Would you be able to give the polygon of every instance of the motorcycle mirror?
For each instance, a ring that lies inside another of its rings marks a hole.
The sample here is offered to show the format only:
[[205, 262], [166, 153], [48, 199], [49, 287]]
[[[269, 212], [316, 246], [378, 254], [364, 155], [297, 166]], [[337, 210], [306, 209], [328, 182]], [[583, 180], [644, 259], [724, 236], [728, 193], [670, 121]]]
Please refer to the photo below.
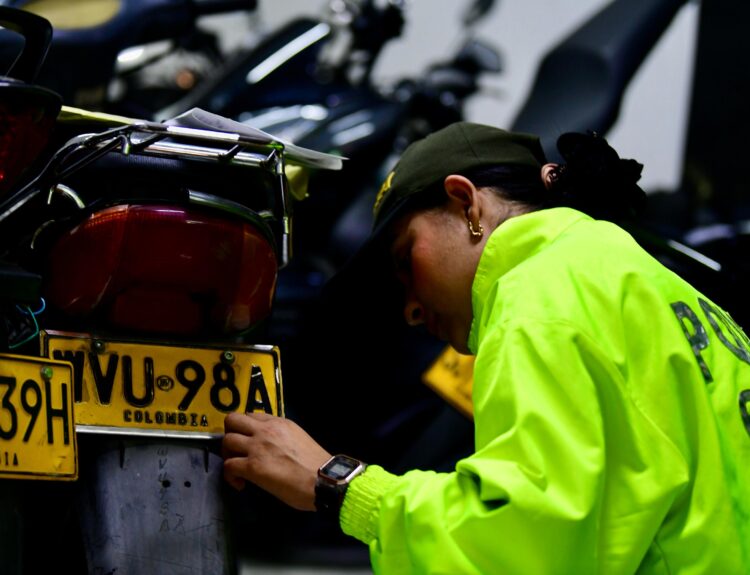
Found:
[[471, 39], [464, 44], [453, 60], [454, 67], [471, 73], [488, 72], [498, 72], [502, 71], [502, 58], [498, 51], [492, 46], [482, 41], [475, 39]]

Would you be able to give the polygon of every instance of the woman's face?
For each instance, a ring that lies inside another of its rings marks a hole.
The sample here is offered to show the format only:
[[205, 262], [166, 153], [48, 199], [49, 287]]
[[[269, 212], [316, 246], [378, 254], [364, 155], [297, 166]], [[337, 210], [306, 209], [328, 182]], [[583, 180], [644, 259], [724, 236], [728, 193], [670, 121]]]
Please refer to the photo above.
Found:
[[404, 313], [407, 323], [413, 326], [424, 324], [428, 332], [449, 343], [459, 352], [469, 353], [467, 342], [472, 320], [472, 300], [471, 289], [484, 239], [478, 241], [472, 238], [467, 226], [466, 217], [462, 208], [449, 204], [444, 208], [417, 212], [403, 217], [394, 225], [391, 252], [396, 274], [404, 289]]
[[[408, 324], [414, 326], [424, 324], [428, 332], [449, 343], [460, 353], [470, 353], [467, 343], [473, 317], [472, 304], [472, 285], [483, 249], [491, 232], [507, 219], [528, 211], [528, 206], [503, 200], [490, 188], [477, 188], [464, 176], [453, 174], [444, 179], [444, 189], [447, 196], [445, 204], [437, 208], [419, 211], [402, 216], [392, 227], [391, 254], [397, 276], [404, 288], [404, 315]], [[554, 163], [542, 167], [542, 178], [546, 185], [552, 185]], [[468, 224], [471, 220], [473, 230], [483, 229], [482, 234], [471, 234]]]

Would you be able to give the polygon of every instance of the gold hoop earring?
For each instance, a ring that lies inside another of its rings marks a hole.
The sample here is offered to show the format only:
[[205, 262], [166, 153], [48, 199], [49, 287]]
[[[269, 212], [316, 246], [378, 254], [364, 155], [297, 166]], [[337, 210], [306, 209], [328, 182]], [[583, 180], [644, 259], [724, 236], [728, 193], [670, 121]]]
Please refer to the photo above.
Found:
[[484, 232], [484, 229], [481, 223], [479, 221], [476, 231], [471, 220], [467, 218], [468, 228], [472, 237], [478, 239], [482, 237]]

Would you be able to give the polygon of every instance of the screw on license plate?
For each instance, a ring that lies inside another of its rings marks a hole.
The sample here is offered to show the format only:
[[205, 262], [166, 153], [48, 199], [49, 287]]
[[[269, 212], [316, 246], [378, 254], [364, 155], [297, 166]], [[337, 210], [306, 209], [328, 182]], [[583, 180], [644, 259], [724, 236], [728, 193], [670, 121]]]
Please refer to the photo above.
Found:
[[160, 375], [156, 380], [156, 384], [159, 389], [163, 391], [168, 391], [172, 389], [174, 385], [173, 379], [165, 375]]
[[227, 350], [222, 353], [221, 357], [221, 361], [225, 363], [231, 364], [235, 361], [235, 357], [232, 351]]
[[96, 353], [101, 353], [105, 351], [105, 344], [103, 341], [99, 340], [94, 340], [92, 344], [93, 348]]
[[40, 370], [40, 374], [43, 380], [47, 381], [51, 379], [53, 375], [53, 371], [52, 367], [48, 366], [42, 366]]

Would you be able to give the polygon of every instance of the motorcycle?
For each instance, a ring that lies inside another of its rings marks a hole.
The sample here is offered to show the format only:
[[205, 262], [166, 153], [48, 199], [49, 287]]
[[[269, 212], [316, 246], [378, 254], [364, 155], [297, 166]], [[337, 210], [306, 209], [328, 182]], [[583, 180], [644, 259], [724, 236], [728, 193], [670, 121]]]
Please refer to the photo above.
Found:
[[[0, 4], [39, 15], [52, 23], [54, 34], [46, 58], [37, 75], [36, 83], [59, 94], [66, 105], [138, 118], [152, 119], [155, 111], [177, 100], [211, 74], [226, 57], [215, 34], [201, 25], [204, 19], [219, 15], [234, 14], [252, 14], [257, 8], [257, 0], [116, 0], [64, 6], [55, 0], [3, 0]], [[18, 44], [11, 39], [5, 39], [0, 45], [0, 61], [6, 61], [18, 52]]]
[[[2, 300], [9, 353], [0, 357], [2, 477], [19, 481], [12, 493], [7, 529], [21, 545], [6, 550], [17, 572], [38, 572], [62, 563], [85, 572], [235, 573], [237, 569], [218, 448], [226, 412], [255, 411], [285, 415], [279, 348], [266, 342], [263, 325], [269, 317], [278, 274], [292, 259], [292, 204], [303, 196], [308, 171], [341, 169], [341, 158], [293, 145], [261, 131], [220, 123], [199, 129], [181, 122], [158, 123], [87, 113], [61, 105], [54, 93], [34, 86], [31, 72], [24, 83], [8, 79], [2, 87], [4, 119], [13, 122], [53, 120], [54, 134], [29, 157], [46, 161], [14, 179], [0, 199], [0, 224], [5, 232], [0, 240], [4, 277], [16, 280]], [[27, 44], [50, 39], [48, 21], [10, 8], [0, 8], [1, 23], [24, 34]], [[25, 114], [31, 94], [38, 93], [53, 101], [42, 114]], [[36, 545], [49, 539], [66, 543], [52, 546], [56, 554], [39, 553]], [[23, 141], [12, 131], [3, 139], [11, 151]], [[18, 89], [25, 91], [25, 107], [16, 106]], [[12, 157], [1, 164], [9, 173], [14, 166]], [[44, 56], [44, 46], [25, 55]], [[55, 480], [69, 480], [63, 487], [48, 485]]]

